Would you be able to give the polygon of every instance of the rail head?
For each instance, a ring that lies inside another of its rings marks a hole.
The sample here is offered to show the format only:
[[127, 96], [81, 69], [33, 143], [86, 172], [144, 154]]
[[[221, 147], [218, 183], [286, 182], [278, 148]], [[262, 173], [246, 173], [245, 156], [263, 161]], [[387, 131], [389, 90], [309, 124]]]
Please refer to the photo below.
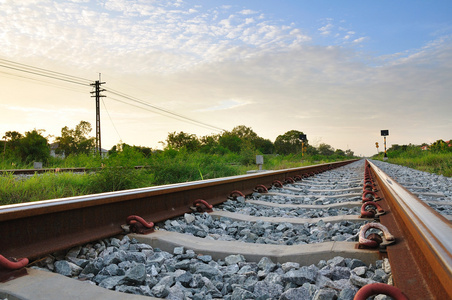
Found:
[[413, 247], [418, 247], [425, 255], [427, 261], [422, 263], [429, 265], [435, 273], [439, 274], [438, 280], [443, 282], [444, 288], [451, 297], [452, 291], [450, 284], [452, 277], [452, 223], [431, 208], [424, 202], [410, 192], [370, 161], [368, 161], [381, 188], [389, 193], [391, 201], [392, 208], [404, 213], [397, 214], [397, 223], [403, 228], [405, 228], [404, 234], [409, 234], [411, 241], [415, 241], [417, 245], [409, 245]]

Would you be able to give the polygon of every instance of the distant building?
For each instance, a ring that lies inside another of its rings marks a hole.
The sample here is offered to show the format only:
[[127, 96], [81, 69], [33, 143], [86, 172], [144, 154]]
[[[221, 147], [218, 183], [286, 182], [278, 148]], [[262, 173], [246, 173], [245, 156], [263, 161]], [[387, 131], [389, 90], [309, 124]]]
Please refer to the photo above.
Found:
[[[108, 150], [107, 150], [103, 148], [101, 148], [101, 157], [104, 158], [108, 157]], [[98, 155], [97, 149], [93, 148], [92, 148], [90, 152], [93, 155]]]
[[102, 158], [106, 158], [108, 155], [108, 150], [107, 150], [103, 148], [101, 148], [101, 154]]

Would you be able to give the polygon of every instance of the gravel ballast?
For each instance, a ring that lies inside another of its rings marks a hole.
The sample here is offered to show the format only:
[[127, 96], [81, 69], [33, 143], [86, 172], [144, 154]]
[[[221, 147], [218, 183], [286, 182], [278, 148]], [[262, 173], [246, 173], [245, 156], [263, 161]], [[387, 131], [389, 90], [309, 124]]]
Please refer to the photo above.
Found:
[[123, 292], [169, 299], [228, 299], [232, 300], [245, 299], [352, 299], [359, 288], [367, 284], [376, 282], [391, 283], [392, 277], [388, 260], [378, 261], [369, 266], [357, 259], [344, 258], [339, 256], [327, 261], [319, 261], [316, 265], [302, 266], [294, 262], [274, 263], [265, 256], [257, 262], [247, 262], [241, 254], [229, 255], [223, 260], [213, 260], [211, 256], [199, 254], [181, 247], [174, 248], [173, 253], [165, 252], [124, 236], [123, 238], [114, 238], [102, 240], [97, 243], [74, 248], [65, 254], [54, 255], [41, 262], [42, 266], [62, 275], [85, 281], [89, 284], [94, 284], [107, 289]]
[[[279, 207], [269, 207], [250, 203], [244, 200], [242, 196], [235, 200], [228, 200], [214, 209], [217, 210], [222, 210], [237, 213], [259, 217], [270, 217], [293, 218], [314, 218], [344, 215], [358, 215], [360, 212], [360, 207], [349, 208], [345, 207], [339, 208], [312, 209], [304, 208], [296, 208], [298, 209]], [[251, 199], [260, 200], [266, 195], [261, 196], [257, 193], [252, 196]]]
[[431, 207], [439, 213], [445, 216], [452, 216], [452, 178], [416, 170], [406, 167], [380, 161], [372, 160], [375, 165], [407, 189], [424, 201]]
[[183, 233], [203, 238], [228, 241], [240, 241], [250, 243], [290, 245], [317, 243], [331, 241], [356, 241], [360, 227], [367, 222], [355, 222], [343, 221], [336, 223], [326, 223], [320, 219], [315, 223], [307, 223], [296, 225], [287, 222], [279, 223], [273, 223], [261, 221], [255, 222], [236, 221], [225, 217], [216, 219], [207, 213], [201, 214], [187, 214], [183, 217], [166, 221], [156, 225], [161, 229]]

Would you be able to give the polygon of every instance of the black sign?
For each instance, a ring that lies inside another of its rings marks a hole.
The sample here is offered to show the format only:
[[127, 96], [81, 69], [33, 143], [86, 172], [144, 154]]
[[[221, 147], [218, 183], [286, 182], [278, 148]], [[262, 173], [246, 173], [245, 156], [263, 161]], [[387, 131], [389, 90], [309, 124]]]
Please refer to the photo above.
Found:
[[307, 139], [306, 135], [304, 134], [300, 134], [299, 137], [300, 140], [306, 141]]
[[381, 136], [388, 136], [389, 134], [389, 130], [381, 130]]

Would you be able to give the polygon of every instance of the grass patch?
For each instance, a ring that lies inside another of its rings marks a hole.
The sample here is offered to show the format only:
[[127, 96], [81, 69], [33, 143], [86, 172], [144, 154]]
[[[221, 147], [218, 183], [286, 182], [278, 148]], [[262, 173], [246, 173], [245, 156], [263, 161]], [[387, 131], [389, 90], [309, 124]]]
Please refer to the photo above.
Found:
[[[452, 177], [452, 152], [434, 152], [428, 151], [414, 150], [412, 151], [406, 151], [402, 152], [388, 153], [388, 162], [395, 164], [404, 166], [426, 172], [445, 176]], [[379, 160], [383, 160], [381, 155], [374, 158]]]
[[62, 173], [58, 174], [54, 173], [46, 173], [42, 174], [36, 174], [26, 179], [17, 177], [10, 174], [6, 175], [0, 176], [0, 203], [3, 205], [27, 202], [48, 199], [52, 199], [87, 194], [91, 191], [89, 188], [91, 180], [91, 175], [84, 175], [69, 173]]

